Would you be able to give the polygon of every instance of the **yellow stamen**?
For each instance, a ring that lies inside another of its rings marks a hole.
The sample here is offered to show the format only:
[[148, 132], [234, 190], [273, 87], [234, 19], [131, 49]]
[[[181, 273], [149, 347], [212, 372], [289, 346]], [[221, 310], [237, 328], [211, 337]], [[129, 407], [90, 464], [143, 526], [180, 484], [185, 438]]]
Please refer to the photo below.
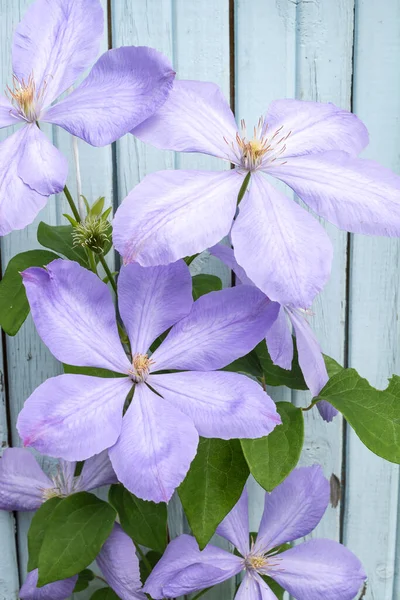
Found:
[[267, 561], [266, 557], [262, 555], [258, 556], [254, 556], [248, 556], [246, 560], [247, 566], [248, 568], [253, 569], [257, 571], [262, 568], [266, 566], [268, 561]]
[[29, 76], [27, 81], [20, 79], [14, 74], [13, 77], [13, 83], [12, 90], [8, 85], [6, 94], [8, 96], [20, 115], [27, 121], [32, 122], [38, 119], [43, 98], [44, 93], [46, 89], [46, 81], [42, 86], [41, 90], [37, 91], [35, 81], [32, 74]]
[[155, 362], [145, 354], [135, 353], [132, 358], [132, 368], [128, 371], [134, 381], [139, 382], [143, 382], [148, 376], [150, 372], [151, 365]]

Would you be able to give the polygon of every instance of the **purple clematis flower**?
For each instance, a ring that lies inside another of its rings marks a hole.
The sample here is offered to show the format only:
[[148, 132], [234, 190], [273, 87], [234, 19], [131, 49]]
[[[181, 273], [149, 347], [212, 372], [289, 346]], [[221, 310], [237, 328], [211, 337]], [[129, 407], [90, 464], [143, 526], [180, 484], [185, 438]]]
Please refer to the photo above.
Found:
[[[291, 369], [294, 352], [292, 333], [292, 327], [295, 333], [299, 364], [306, 383], [311, 392], [313, 397], [317, 396], [329, 379], [321, 348], [318, 341], [307, 320], [309, 309], [301, 309], [290, 306], [280, 305], [277, 319], [268, 330], [266, 334], [266, 342], [273, 363], [284, 369]], [[238, 283], [249, 285], [254, 285], [243, 269], [237, 262], [232, 248], [222, 244], [218, 244], [209, 249], [210, 253], [218, 258], [234, 272]], [[328, 401], [320, 401], [316, 405], [323, 419], [329, 422], [339, 413]]]
[[[140, 577], [139, 564], [134, 543], [131, 539], [122, 529], [119, 524], [115, 524], [113, 529], [97, 557], [96, 562], [109, 586], [113, 589], [121, 600], [147, 600], [142, 588]], [[25, 600], [63, 600], [70, 597], [74, 589], [78, 576], [71, 577], [67, 579], [54, 582], [41, 587], [37, 587], [38, 575], [38, 569], [29, 572], [20, 592], [20, 599]]]
[[62, 191], [67, 177], [67, 161], [36, 125], [41, 121], [59, 125], [72, 134], [95, 146], [107, 145], [122, 136], [153, 114], [167, 98], [175, 75], [169, 61], [160, 53], [148, 47], [124, 47], [108, 51], [100, 57], [85, 80], [65, 99], [52, 106], [52, 102], [71, 86], [96, 58], [103, 32], [103, 11], [99, 0], [36, 0], [30, 7], [15, 32], [13, 43], [13, 82], [5, 96], [0, 96], [0, 129], [20, 122], [26, 125], [0, 144], [0, 236], [16, 229], [22, 229], [32, 221], [45, 204], [49, 195]]
[[270, 494], [266, 494], [264, 511], [256, 541], [250, 542], [247, 493], [245, 491], [238, 503], [217, 529], [218, 533], [232, 543], [240, 551], [241, 557], [211, 545], [200, 551], [194, 538], [185, 534], [172, 541], [145, 584], [144, 591], [156, 599], [175, 597], [215, 585], [244, 571], [244, 578], [235, 596], [236, 600], [276, 600], [276, 597], [262, 576], [269, 576], [298, 600], [353, 600], [365, 579], [365, 574], [359, 560], [345, 547], [334, 541], [322, 539], [311, 540], [278, 554], [279, 547], [309, 534], [319, 523], [329, 503], [329, 484], [318, 465], [297, 469]]
[[[216, 244], [232, 230], [232, 240], [237, 260], [251, 279], [271, 300], [297, 307], [309, 306], [329, 277], [333, 248], [324, 229], [310, 214], [271, 185], [264, 174], [275, 177], [288, 184], [313, 211], [343, 229], [358, 233], [394, 236], [400, 235], [400, 177], [372, 161], [359, 159], [355, 156], [368, 144], [368, 131], [356, 116], [333, 105], [295, 100], [274, 101], [249, 137], [244, 124], [240, 133], [230, 108], [218, 87], [214, 84], [191, 81], [176, 81], [168, 100], [155, 115], [132, 131], [137, 137], [158, 147], [183, 152], [199, 152], [222, 158], [235, 165], [236, 169], [221, 172], [207, 171], [163, 171], [148, 175], [128, 196], [116, 213], [114, 224], [114, 243], [126, 263], [136, 261], [145, 266], [168, 263], [187, 255], [192, 255]], [[236, 216], [238, 193], [248, 173], [251, 179]]]
[[[199, 435], [225, 439], [263, 437], [281, 422], [274, 403], [256, 382], [240, 374], [218, 371], [253, 348], [264, 336], [276, 317], [278, 309], [255, 287], [241, 286], [207, 294], [193, 303], [191, 277], [184, 260], [162, 267], [144, 268], [135, 263], [122, 268], [118, 280], [119, 311], [130, 341], [129, 357], [120, 341], [112, 298], [108, 287], [93, 274], [76, 263], [59, 259], [49, 264], [46, 269], [33, 267], [22, 274], [33, 318], [40, 336], [59, 361], [78, 366], [108, 369], [122, 376], [98, 377], [74, 374], [65, 374], [47, 380], [32, 393], [19, 416], [17, 427], [25, 445], [33, 447], [45, 454], [70, 460], [83, 460], [108, 448], [111, 461], [119, 480], [138, 497], [157, 502], [169, 500], [176, 487], [182, 482], [196, 453]], [[154, 340], [171, 327], [168, 336], [149, 357], [149, 350]], [[134, 395], [128, 409], [124, 412], [125, 403], [134, 386]]]
[[4, 451], [0, 463], [0, 510], [17, 511], [30, 511], [37, 510], [43, 502], [53, 497], [66, 497], [74, 493], [93, 490], [104, 485], [109, 485], [118, 481], [106, 451], [94, 456], [85, 462], [80, 475], [76, 477], [75, 472], [76, 463], [60, 460], [54, 475], [50, 477], [45, 474], [34, 457], [29, 450], [21, 448], [9, 448]]

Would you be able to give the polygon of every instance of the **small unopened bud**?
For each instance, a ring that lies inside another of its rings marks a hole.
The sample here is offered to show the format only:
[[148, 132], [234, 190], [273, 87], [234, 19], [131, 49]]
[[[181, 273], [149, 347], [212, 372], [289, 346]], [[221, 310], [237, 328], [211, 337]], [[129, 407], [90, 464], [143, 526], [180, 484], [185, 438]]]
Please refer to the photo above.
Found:
[[103, 254], [107, 246], [111, 240], [111, 224], [102, 216], [98, 216], [88, 215], [83, 222], [78, 223], [74, 229], [72, 234], [74, 245], [80, 245], [89, 249], [96, 254]]

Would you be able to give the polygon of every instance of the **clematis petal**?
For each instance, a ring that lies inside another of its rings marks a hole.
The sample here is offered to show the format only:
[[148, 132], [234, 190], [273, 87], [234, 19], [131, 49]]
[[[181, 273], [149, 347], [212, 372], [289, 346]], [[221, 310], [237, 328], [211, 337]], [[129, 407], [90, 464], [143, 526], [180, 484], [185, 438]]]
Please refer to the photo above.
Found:
[[148, 380], [149, 385], [180, 411], [190, 417], [200, 435], [204, 437], [225, 439], [244, 438], [256, 438], [268, 435], [281, 421], [276, 409], [275, 404], [258, 383], [241, 374], [228, 372], [202, 372], [188, 371], [186, 372], [151, 375]]
[[128, 490], [140, 498], [157, 502], [168, 502], [174, 491], [183, 480], [195, 455], [198, 444], [198, 434], [191, 419], [179, 411], [144, 384], [140, 384], [135, 387], [133, 400], [124, 417], [121, 434], [117, 442], [109, 451], [111, 461], [118, 478]]
[[259, 174], [252, 177], [249, 191], [241, 202], [239, 215], [232, 228], [232, 240], [237, 261], [245, 270], [250, 279], [272, 300], [298, 307], [308, 307], [329, 278], [333, 254], [331, 242], [322, 226], [305, 210], [269, 184], [265, 177]]
[[153, 48], [128, 46], [110, 50], [102, 55], [94, 66], [86, 79], [66, 98], [49, 109], [43, 117], [45, 121], [61, 126], [69, 132], [94, 146], [102, 146], [112, 143], [154, 114], [167, 99], [175, 74], [168, 59]]
[[218, 258], [235, 273], [236, 277], [241, 281], [235, 283], [239, 283], [249, 285], [255, 285], [247, 276], [244, 270], [237, 262], [232, 248], [220, 243], [208, 249], [209, 253], [214, 256]]
[[316, 405], [319, 412], [321, 416], [325, 421], [330, 422], [333, 420], [333, 419], [338, 413], [337, 409], [336, 409], [328, 402], [324, 400], [320, 401], [316, 404]]
[[151, 266], [171, 263], [185, 256], [196, 254], [219, 241], [229, 232], [236, 210], [237, 197], [243, 178], [234, 171], [212, 172], [174, 170], [158, 172], [148, 175], [130, 193], [116, 212], [113, 227], [113, 239], [115, 247], [124, 259], [124, 263], [138, 262], [143, 266]]
[[291, 368], [294, 352], [293, 341], [291, 332], [286, 314], [285, 308], [281, 305], [277, 318], [268, 331], [266, 335], [266, 341], [269, 353], [274, 364], [275, 364], [284, 369], [290, 370]]
[[297, 468], [270, 494], [266, 493], [264, 511], [260, 525], [256, 543], [256, 552], [265, 552], [284, 543], [290, 542], [308, 534], [316, 527], [324, 514], [329, 502], [330, 492], [329, 482], [325, 478], [319, 465], [308, 467]]
[[15, 31], [13, 43], [13, 71], [19, 80], [27, 82], [30, 76], [34, 76], [37, 91], [42, 94], [43, 106], [47, 106], [63, 92], [69, 88], [97, 56], [104, 27], [103, 11], [99, 0], [36, 0], [29, 8]]
[[363, 568], [358, 558], [342, 545], [332, 540], [316, 539], [296, 546], [280, 554], [273, 560], [276, 564], [268, 568], [268, 574], [272, 577], [285, 589], [298, 600], [353, 600], [366, 578]]
[[88, 491], [106, 485], [110, 485], [118, 482], [117, 478], [108, 455], [108, 451], [106, 450], [85, 461], [81, 474], [79, 477], [79, 491]]
[[231, 160], [234, 156], [230, 146], [226, 140], [230, 142], [234, 141], [237, 131], [237, 127], [234, 116], [220, 88], [214, 83], [186, 80], [174, 82], [173, 88], [167, 101], [156, 114], [131, 132], [138, 138], [159, 148], [183, 152], [199, 152]]
[[46, 268], [32, 267], [24, 271], [22, 275], [33, 319], [39, 334], [55, 357], [62, 362], [73, 365], [103, 368], [127, 374], [131, 365], [124, 351], [119, 338], [114, 307], [109, 289], [94, 273], [82, 267], [76, 262], [59, 259], [50, 263]]
[[18, 174], [18, 166], [29, 136], [30, 127], [23, 127], [4, 141], [0, 143], [0, 235], [5, 235], [14, 230], [22, 229], [31, 223], [47, 202], [47, 196], [43, 195], [26, 185]]
[[318, 155], [308, 155], [291, 158], [286, 165], [269, 169], [270, 173], [286, 183], [318, 214], [338, 227], [348, 231], [370, 235], [400, 236], [400, 177], [389, 170], [370, 160], [353, 158], [344, 152], [331, 151]]
[[17, 124], [20, 119], [13, 106], [10, 102], [6, 96], [0, 95], [0, 128], [4, 128], [13, 125]]
[[24, 183], [37, 192], [45, 196], [58, 193], [62, 191], [66, 183], [68, 171], [68, 164], [67, 160], [42, 132], [35, 124], [27, 126], [26, 142], [19, 160], [17, 169], [17, 173]]
[[123, 267], [118, 278], [118, 294], [120, 314], [128, 333], [133, 353], [146, 353], [154, 340], [161, 334], [190, 312], [193, 303], [192, 292], [192, 282], [190, 272], [184, 261], [178, 261], [167, 266], [149, 267], [142, 267], [136, 263]]
[[43, 490], [53, 487], [53, 483], [44, 473], [34, 457], [28, 450], [20, 448], [10, 448], [4, 450], [0, 463], [0, 510], [17, 511], [29, 511], [38, 509], [43, 501]]
[[32, 570], [34, 571], [29, 572], [24, 583], [20, 589], [19, 596], [22, 600], [65, 600], [71, 596], [79, 576], [76, 575], [70, 578], [54, 582], [41, 587], [37, 587], [38, 575], [38, 569]]
[[134, 544], [130, 537], [124, 532], [119, 524], [115, 524], [113, 529], [109, 537], [104, 544], [96, 560], [109, 586], [111, 587], [121, 600], [146, 600], [146, 596], [141, 590], [141, 586], [139, 566], [139, 561], [136, 554], [136, 549]]
[[[144, 587], [144, 591], [156, 600], [166, 597], [173, 597], [207, 587], [206, 581], [208, 569], [214, 567], [212, 575], [215, 579], [214, 584], [209, 580], [208, 585], [213, 585], [220, 581], [226, 580], [240, 572], [243, 568], [243, 560], [225, 550], [209, 545], [201, 552], [194, 537], [187, 535], [182, 535], [170, 542], [163, 556], [154, 568]], [[176, 587], [176, 591], [172, 589], [178, 578], [180, 588]], [[187, 576], [184, 575], [187, 569]], [[204, 566], [205, 570], [200, 568]]]
[[250, 575], [247, 572], [235, 596], [235, 600], [277, 600], [276, 596], [268, 586], [257, 573]]
[[25, 446], [31, 446], [44, 454], [55, 457], [61, 457], [70, 461], [85, 460], [113, 445], [121, 432], [123, 408], [127, 396], [132, 386], [132, 381], [127, 378], [106, 379], [82, 375], [66, 374], [50, 378], [40, 385], [26, 401], [17, 421], [17, 428]]
[[249, 537], [250, 539], [248, 506], [248, 493], [246, 488], [245, 488], [238, 502], [217, 528], [217, 533], [235, 546], [243, 556], [247, 555], [250, 550]]
[[152, 356], [155, 364], [153, 369], [160, 370], [169, 369], [201, 371], [209, 371], [222, 368], [251, 351], [264, 336], [276, 317], [278, 306], [272, 303], [256, 287], [243, 285], [207, 294], [201, 297], [195, 302], [189, 315], [177, 323], [171, 330], [167, 337]]
[[287, 150], [280, 156], [284, 158], [306, 154], [320, 153], [331, 150], [342, 150], [355, 155], [361, 152], [368, 144], [369, 138], [367, 129], [357, 116], [330, 103], [324, 103], [291, 99], [281, 99], [271, 103], [265, 116], [264, 135], [272, 135], [277, 130], [282, 127], [277, 141], [291, 131], [290, 135], [286, 141]]

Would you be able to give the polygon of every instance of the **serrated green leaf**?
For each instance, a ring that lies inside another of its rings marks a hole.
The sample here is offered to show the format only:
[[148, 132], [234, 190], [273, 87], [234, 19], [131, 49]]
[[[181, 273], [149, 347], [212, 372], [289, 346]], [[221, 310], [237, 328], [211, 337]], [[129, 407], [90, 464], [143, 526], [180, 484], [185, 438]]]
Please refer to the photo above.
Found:
[[112, 531], [116, 516], [116, 512], [112, 506], [87, 492], [79, 492], [61, 500], [52, 513], [45, 531], [38, 562], [39, 574], [38, 587], [42, 586], [55, 581], [68, 578], [78, 573], [87, 567], [97, 556], [102, 546]]
[[239, 440], [201, 439], [196, 456], [184, 481], [177, 489], [188, 521], [201, 549], [206, 546], [219, 524], [235, 505], [240, 497], [249, 474], [249, 469], [243, 454]]
[[386, 390], [378, 390], [371, 386], [368, 381], [360, 376], [355, 369], [347, 369], [343, 368], [330, 378], [328, 382], [315, 400], [325, 400], [331, 403], [342, 414], [364, 444], [375, 454], [393, 463], [400, 464], [400, 377], [395, 375], [389, 380], [389, 384]]
[[90, 600], [119, 600], [119, 598], [115, 592], [109, 587], [105, 587], [107, 588], [102, 588], [98, 590], [92, 595]]
[[193, 299], [196, 300], [203, 295], [204, 295], [213, 291], [217, 291], [222, 290], [222, 283], [219, 277], [214, 275], [204, 274], [199, 274], [192, 277], [192, 287]]
[[302, 410], [287, 402], [278, 402], [276, 406], [282, 420], [282, 424], [277, 426], [267, 437], [251, 440], [241, 440], [243, 451], [252, 475], [263, 488], [270, 492], [285, 479], [298, 463], [304, 440], [304, 422]]
[[259, 359], [267, 385], [276, 386], [286, 386], [292, 389], [301, 390], [306, 390], [308, 389], [298, 362], [298, 356], [295, 343], [295, 339], [293, 339], [294, 345], [294, 354], [291, 371], [284, 369], [278, 366], [273, 363], [268, 351], [265, 340], [258, 345], [255, 350]]
[[77, 593], [83, 591], [88, 588], [89, 584], [93, 580], [95, 576], [93, 572], [89, 569], [85, 569], [79, 573], [77, 582], [73, 591], [73, 593]]
[[167, 544], [167, 508], [165, 503], [161, 503], [157, 504], [137, 498], [121, 485], [112, 485], [109, 492], [109, 502], [117, 511], [120, 519], [120, 523], [122, 527], [135, 543], [162, 553], [165, 549]]
[[40, 221], [37, 232], [37, 238], [39, 243], [43, 246], [57, 252], [70, 260], [75, 261], [87, 268], [88, 264], [87, 256], [85, 250], [80, 246], [74, 246], [72, 235], [73, 229], [72, 225], [58, 226], [52, 226]]
[[58, 497], [54, 497], [43, 503], [33, 516], [28, 533], [28, 550], [29, 554], [28, 565], [28, 572], [38, 568], [38, 563], [39, 555], [46, 529], [50, 520], [51, 515], [62, 499]]
[[31, 250], [17, 255], [10, 260], [0, 285], [0, 326], [8, 335], [12, 336], [16, 334], [26, 319], [30, 310], [24, 287], [20, 273], [26, 269], [33, 266], [42, 267], [59, 258], [57, 254], [44, 250]]

